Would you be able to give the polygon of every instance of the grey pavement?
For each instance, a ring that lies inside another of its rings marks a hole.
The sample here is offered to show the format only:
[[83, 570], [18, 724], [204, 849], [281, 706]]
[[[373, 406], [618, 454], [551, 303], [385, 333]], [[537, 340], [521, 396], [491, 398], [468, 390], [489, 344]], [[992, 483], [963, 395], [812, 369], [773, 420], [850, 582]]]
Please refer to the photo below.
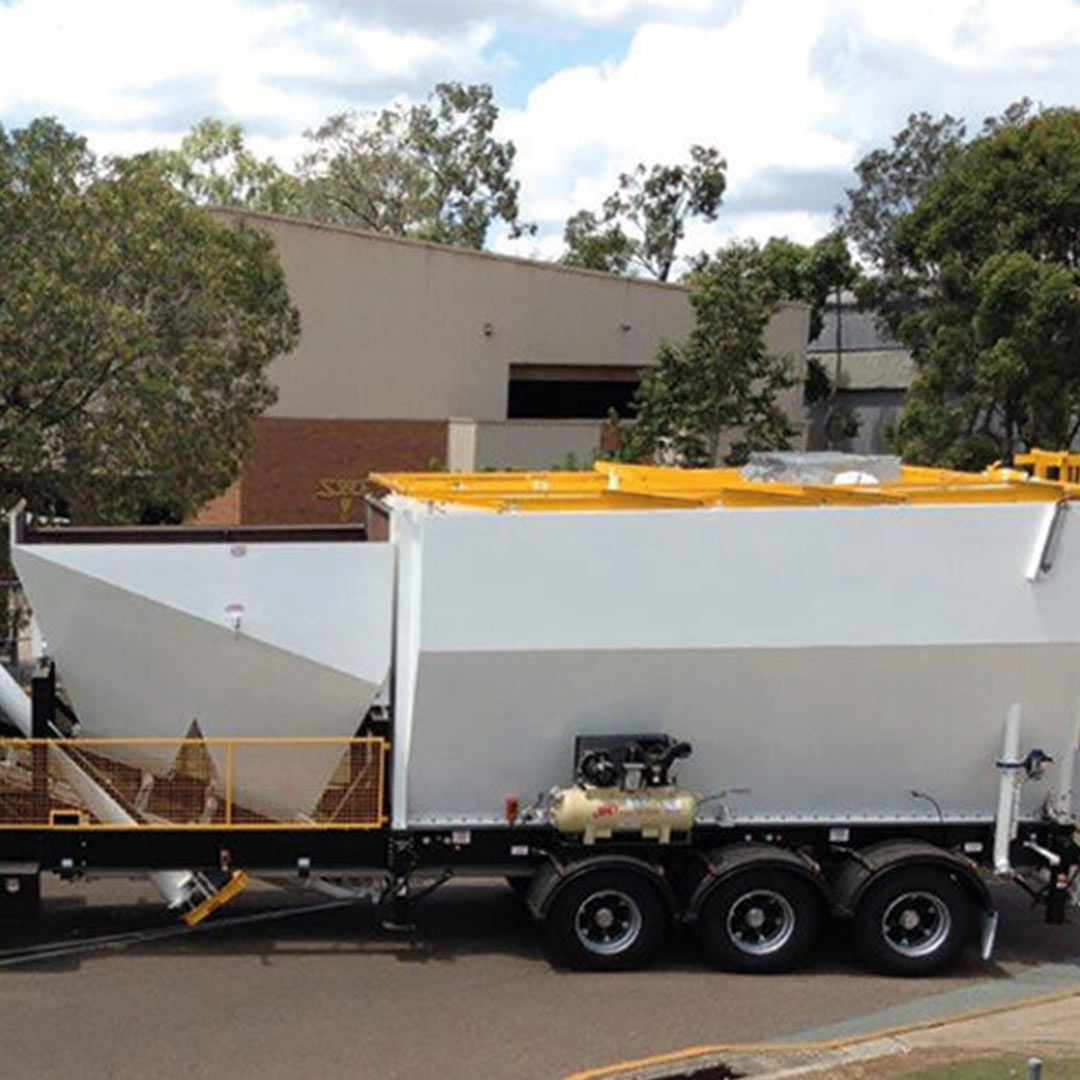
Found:
[[[287, 1076], [402, 1078], [511, 1077], [555, 1079], [581, 1069], [696, 1045], [841, 1031], [852, 1022], [867, 1025], [946, 1008], [997, 985], [1022, 994], [1065, 984], [1080, 954], [1080, 927], [1045, 928], [1019, 895], [1005, 894], [1000, 961], [988, 968], [972, 953], [958, 971], [940, 979], [895, 980], [861, 971], [840, 934], [828, 943], [815, 967], [786, 976], [739, 976], [712, 971], [697, 962], [691, 939], [675, 939], [656, 968], [635, 974], [585, 975], [558, 970], [545, 959], [538, 934], [520, 902], [502, 882], [480, 881], [447, 886], [419, 908], [417, 936], [403, 939], [380, 932], [369, 909], [348, 909], [176, 938], [0, 970], [0, 1030], [3, 1064], [9, 1075], [56, 1074], [141, 1080], [154, 1075], [270, 1080]], [[159, 927], [168, 919], [146, 885], [126, 882], [64, 884], [49, 883], [43, 919], [34, 940], [69, 942], [86, 935]], [[256, 890], [238, 900], [228, 913], [256, 913], [283, 902], [277, 891]], [[31, 937], [8, 933], [0, 949], [29, 943]]]
[[1019, 1003], [1058, 990], [1080, 987], [1080, 959], [1069, 962], [1044, 964], [985, 979], [976, 979], [965, 985], [942, 993], [930, 994], [884, 1009], [861, 1014], [838, 1023], [810, 1028], [783, 1036], [781, 1042], [809, 1042], [862, 1036], [870, 1033], [912, 1026], [947, 1016], [957, 1016], [974, 1011]]

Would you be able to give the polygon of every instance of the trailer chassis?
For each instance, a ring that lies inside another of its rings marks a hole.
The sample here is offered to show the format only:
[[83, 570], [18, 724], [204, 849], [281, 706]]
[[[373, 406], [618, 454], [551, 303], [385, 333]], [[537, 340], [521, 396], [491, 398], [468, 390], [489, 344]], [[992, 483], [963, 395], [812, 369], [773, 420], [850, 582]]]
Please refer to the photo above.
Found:
[[[0, 830], [0, 915], [27, 918], [36, 914], [42, 874], [51, 873], [68, 881], [106, 875], [138, 875], [181, 867], [208, 874], [235, 867], [254, 875], [297, 881], [363, 877], [376, 880], [389, 925], [411, 926], [413, 905], [421, 896], [455, 876], [499, 875], [528, 881], [527, 905], [538, 922], [548, 922], [566, 888], [591, 876], [631, 874], [648, 882], [662, 898], [666, 923], [700, 923], [712, 896], [728, 882], [751, 873], [770, 873], [806, 881], [830, 916], [854, 921], [867, 895], [885, 878], [902, 871], [941, 872], [958, 882], [981, 920], [984, 956], [989, 956], [996, 913], [986, 883], [991, 871], [981, 853], [991, 851], [993, 825], [974, 823], [919, 828], [910, 824], [845, 826], [804, 824], [744, 827], [701, 825], [667, 846], [633, 839], [583, 846], [543, 826], [497, 826], [361, 832], [326, 830], [195, 830], [171, 827], [116, 831], [70, 827]], [[1080, 864], [1080, 854], [1071, 825], [1047, 821], [1024, 824], [1012, 848], [1013, 880], [1044, 908], [1047, 923], [1063, 923]], [[1032, 845], [1061, 859], [1050, 871]], [[845, 843], [832, 840], [840, 827], [849, 831]], [[571, 958], [581, 966], [594, 966], [587, 955]]]
[[[358, 830], [317, 827], [248, 828], [145, 824], [122, 830], [66, 821], [36, 828], [0, 826], [0, 916], [31, 917], [39, 904], [41, 873], [53, 873], [66, 880], [110, 874], [138, 875], [184, 868], [198, 874], [246, 873], [281, 880], [322, 883], [347, 895], [335, 880], [367, 878], [367, 891], [385, 906], [387, 925], [408, 927], [414, 902], [456, 875], [501, 875], [527, 883], [526, 901], [536, 920], [547, 924], [559, 951], [576, 966], [611, 969], [647, 962], [668, 923], [696, 924], [706, 952], [724, 966], [753, 971], [783, 970], [804, 958], [820, 923], [826, 915], [852, 921], [866, 958], [887, 970], [914, 974], [937, 970], [951, 960], [980, 924], [983, 955], [989, 959], [998, 917], [986, 881], [996, 875], [1014, 881], [1045, 909], [1047, 922], [1064, 923], [1070, 899], [1079, 896], [1080, 853], [1074, 822], [1046, 815], [1038, 821], [950, 821], [699, 821], [666, 843], [621, 835], [591, 844], [560, 833], [550, 824], [444, 825]], [[33, 736], [53, 738], [60, 733], [56, 718], [62, 710], [51, 665], [37, 675], [32, 686]], [[642, 930], [626, 950], [614, 949], [611, 925]], [[1015, 793], [1025, 764], [1006, 757], [999, 765]], [[35, 787], [47, 783], [47, 753], [33, 757]], [[931, 949], [933, 920], [951, 932], [946, 948]], [[888, 950], [888, 926], [900, 949]]]

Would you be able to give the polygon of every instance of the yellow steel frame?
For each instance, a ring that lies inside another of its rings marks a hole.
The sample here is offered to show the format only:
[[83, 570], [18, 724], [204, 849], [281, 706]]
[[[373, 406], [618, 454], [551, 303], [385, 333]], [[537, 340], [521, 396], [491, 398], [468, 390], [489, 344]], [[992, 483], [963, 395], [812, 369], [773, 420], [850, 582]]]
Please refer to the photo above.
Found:
[[[390, 819], [383, 813], [388, 755], [391, 747], [389, 740], [377, 736], [354, 737], [320, 736], [307, 737], [241, 736], [232, 737], [180, 738], [158, 737], [0, 738], [0, 759], [10, 750], [31, 750], [38, 745], [63, 752], [84, 750], [94, 753], [113, 747], [175, 747], [178, 751], [185, 747], [225, 747], [224, 821], [214, 822], [187, 821], [171, 822], [158, 820], [117, 823], [94, 821], [82, 810], [74, 820], [67, 820], [70, 814], [49, 809], [47, 822], [36, 823], [0, 821], [0, 831], [15, 830], [174, 831], [178, 830], [217, 832], [225, 830], [288, 831], [332, 830], [337, 831], [368, 831], [381, 829]], [[235, 750], [246, 746], [268, 746], [282, 749], [337, 745], [343, 748], [365, 746], [374, 752], [376, 789], [374, 803], [379, 808], [377, 816], [362, 822], [336, 820], [340, 804], [330, 820], [233, 821]]]
[[1080, 485], [1080, 454], [1067, 451], [1049, 451], [1034, 449], [1027, 453], [1015, 455], [1014, 464], [1019, 467], [1030, 469], [1033, 476], [1043, 480], [1071, 485]]
[[708, 507], [856, 506], [909, 504], [1013, 502], [1052, 502], [1080, 497], [1080, 454], [1036, 450], [1016, 458], [1017, 469], [993, 465], [981, 473], [917, 466], [902, 466], [898, 480], [871, 484], [848, 485], [796, 483], [748, 479], [736, 468], [690, 469], [598, 461], [589, 472], [375, 473], [372, 482], [391, 492], [419, 500], [499, 512], [530, 511], [597, 511]]

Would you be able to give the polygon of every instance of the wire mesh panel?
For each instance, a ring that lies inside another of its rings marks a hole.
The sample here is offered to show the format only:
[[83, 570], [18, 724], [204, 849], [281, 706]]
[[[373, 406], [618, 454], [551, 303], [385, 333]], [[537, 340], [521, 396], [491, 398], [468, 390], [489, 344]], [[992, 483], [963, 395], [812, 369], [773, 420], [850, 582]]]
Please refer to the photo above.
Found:
[[[273, 738], [0, 740], [0, 827], [203, 828], [377, 828], [384, 824], [384, 784], [387, 742], [379, 738], [277, 739]], [[293, 782], [314, 772], [325, 778], [316, 802], [297, 814]], [[169, 762], [168, 767], [145, 768], [139, 761]]]
[[[286, 806], [297, 806], [297, 798], [290, 789], [290, 777], [283, 768], [293, 769], [299, 778], [321, 769], [326, 779], [319, 799], [303, 812], [300, 819], [312, 825], [346, 827], [366, 826], [381, 822], [383, 799], [383, 768], [385, 744], [381, 739], [339, 742], [292, 743], [287, 750], [273, 742], [245, 742], [232, 745], [229, 767], [234, 795], [231, 819], [236, 823], [252, 819], [248, 794], [258, 784], [258, 804], [264, 813], [273, 804], [266, 794], [269, 790]], [[277, 775], [276, 784], [267, 784], [267, 778]]]
[[74, 815], [81, 815], [77, 796], [69, 790], [65, 790], [48, 768], [48, 746], [33, 743], [29, 740], [4, 740], [0, 753], [0, 825], [47, 825], [52, 811], [68, 812]]

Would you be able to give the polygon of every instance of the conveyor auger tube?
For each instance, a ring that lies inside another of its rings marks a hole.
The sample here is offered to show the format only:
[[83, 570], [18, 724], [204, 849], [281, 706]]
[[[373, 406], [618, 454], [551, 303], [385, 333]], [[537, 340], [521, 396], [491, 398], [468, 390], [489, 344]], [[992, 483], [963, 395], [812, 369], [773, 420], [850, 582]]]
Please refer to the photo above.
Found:
[[[135, 824], [136, 820], [62, 749], [54, 745], [50, 749], [50, 760], [98, 819], [109, 824]], [[191, 871], [159, 871], [148, 874], [149, 878], [170, 909], [191, 909], [208, 899], [208, 893]], [[6, 669], [0, 666], [0, 711], [28, 739], [32, 734], [32, 710], [30, 700], [17, 682]]]

